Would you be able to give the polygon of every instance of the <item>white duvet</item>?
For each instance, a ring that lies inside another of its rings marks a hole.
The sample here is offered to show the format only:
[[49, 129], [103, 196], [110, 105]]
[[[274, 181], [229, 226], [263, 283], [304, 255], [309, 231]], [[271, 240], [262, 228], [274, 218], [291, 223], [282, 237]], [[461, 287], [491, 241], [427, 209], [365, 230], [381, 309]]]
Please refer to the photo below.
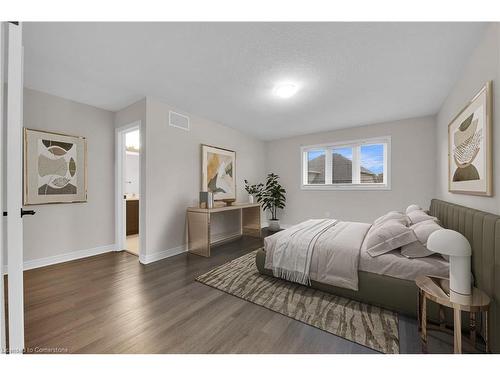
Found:
[[265, 267], [273, 271], [274, 276], [309, 286], [311, 280], [344, 288], [358, 290], [358, 270], [361, 246], [371, 225], [366, 223], [346, 222], [330, 219], [315, 219], [304, 222], [265, 238], [264, 243], [266, 254]]

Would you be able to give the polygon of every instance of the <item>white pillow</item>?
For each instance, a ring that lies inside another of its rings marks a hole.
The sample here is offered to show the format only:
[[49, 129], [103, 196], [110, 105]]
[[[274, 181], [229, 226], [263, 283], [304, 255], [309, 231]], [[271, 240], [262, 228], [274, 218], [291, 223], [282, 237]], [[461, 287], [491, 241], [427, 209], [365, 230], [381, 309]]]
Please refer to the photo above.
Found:
[[408, 258], [420, 258], [429, 256], [435, 253], [426, 248], [428, 238], [432, 233], [443, 228], [433, 220], [426, 220], [410, 226], [410, 227], [414, 232], [418, 241], [410, 244], [404, 245], [401, 249], [401, 254]]
[[432, 220], [426, 220], [418, 223], [410, 226], [410, 227], [414, 232], [417, 238], [422, 245], [426, 246], [429, 236], [434, 232], [438, 230], [443, 229], [436, 221]]
[[419, 206], [415, 204], [412, 204], [408, 206], [405, 212], [407, 213], [405, 214], [407, 214], [413, 211], [418, 210], [423, 210]]
[[398, 219], [390, 219], [376, 226], [374, 225], [371, 227], [365, 239], [364, 247], [370, 256], [375, 257], [381, 255], [410, 243], [417, 241], [415, 233]]
[[438, 220], [437, 218], [429, 215], [422, 210], [416, 210], [408, 213], [407, 215], [411, 223], [412, 224], [416, 224], [420, 222], [428, 220], [432, 220], [437, 222]]
[[410, 222], [407, 216], [404, 214], [400, 212], [395, 211], [391, 211], [376, 219], [373, 223], [374, 226], [378, 226], [389, 220], [397, 220], [401, 222], [403, 224], [408, 225]]

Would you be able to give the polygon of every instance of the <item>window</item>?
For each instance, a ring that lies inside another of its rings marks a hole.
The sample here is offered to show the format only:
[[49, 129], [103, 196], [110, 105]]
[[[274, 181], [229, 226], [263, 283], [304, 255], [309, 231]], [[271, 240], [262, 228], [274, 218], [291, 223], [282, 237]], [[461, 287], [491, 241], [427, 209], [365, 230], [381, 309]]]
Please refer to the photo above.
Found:
[[307, 184], [315, 185], [318, 184], [325, 184], [325, 150], [311, 150], [307, 152], [307, 161], [308, 159], [307, 168], [308, 172], [307, 179]]
[[385, 137], [347, 142], [301, 147], [302, 159], [302, 189], [327, 190], [331, 189], [338, 190], [374, 190], [378, 189], [385, 190], [390, 189], [390, 172], [389, 168], [390, 154], [390, 137]]

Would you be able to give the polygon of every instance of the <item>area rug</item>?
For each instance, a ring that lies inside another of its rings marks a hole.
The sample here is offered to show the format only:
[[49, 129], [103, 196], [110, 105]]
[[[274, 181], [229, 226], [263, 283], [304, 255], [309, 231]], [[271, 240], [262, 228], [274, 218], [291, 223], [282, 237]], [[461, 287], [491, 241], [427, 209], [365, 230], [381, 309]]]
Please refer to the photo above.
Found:
[[256, 250], [216, 268], [200, 276], [196, 280], [202, 283], [307, 324], [383, 353], [399, 354], [398, 314], [394, 312], [334, 295], [293, 283], [260, 274], [255, 264]]

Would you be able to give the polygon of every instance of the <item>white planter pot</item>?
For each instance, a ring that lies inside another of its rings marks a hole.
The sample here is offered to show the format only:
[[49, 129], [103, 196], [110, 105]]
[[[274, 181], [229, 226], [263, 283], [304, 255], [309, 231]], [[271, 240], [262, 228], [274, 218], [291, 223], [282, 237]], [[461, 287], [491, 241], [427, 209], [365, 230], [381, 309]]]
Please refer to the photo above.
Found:
[[280, 225], [279, 220], [271, 220], [273, 219], [269, 220], [269, 230], [274, 231], [279, 231], [280, 229]]
[[249, 195], [248, 197], [249, 201], [250, 204], [254, 204], [255, 202], [255, 197], [253, 195]]

